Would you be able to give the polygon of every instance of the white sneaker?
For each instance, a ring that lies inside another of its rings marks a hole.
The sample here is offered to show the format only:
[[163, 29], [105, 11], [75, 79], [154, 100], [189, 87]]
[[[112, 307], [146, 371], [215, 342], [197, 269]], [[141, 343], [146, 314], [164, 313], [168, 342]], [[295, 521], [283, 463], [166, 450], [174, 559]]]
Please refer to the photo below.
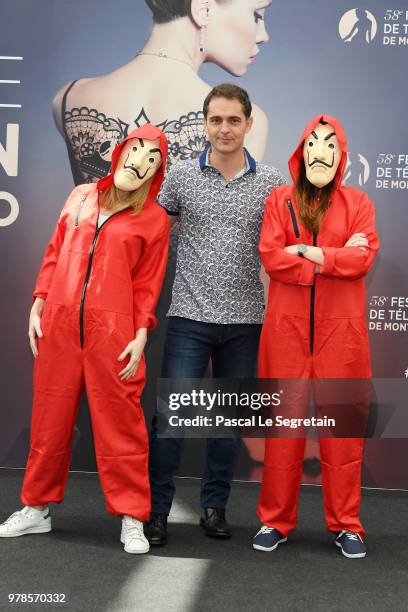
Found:
[[50, 532], [52, 528], [49, 508], [47, 507], [43, 510], [38, 510], [29, 506], [25, 506], [23, 509], [12, 514], [4, 523], [0, 525], [0, 537], [16, 537], [28, 534], [43, 533]]
[[143, 554], [149, 552], [150, 547], [148, 541], [144, 535], [143, 526], [142, 522], [128, 515], [123, 515], [122, 522], [121, 541], [124, 545], [124, 550], [129, 553], [134, 554]]

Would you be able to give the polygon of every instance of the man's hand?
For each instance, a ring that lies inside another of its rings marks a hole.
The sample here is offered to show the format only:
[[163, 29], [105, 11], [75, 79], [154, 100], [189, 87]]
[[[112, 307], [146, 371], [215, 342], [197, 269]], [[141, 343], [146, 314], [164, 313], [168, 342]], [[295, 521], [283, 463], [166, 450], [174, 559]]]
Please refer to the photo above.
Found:
[[41, 328], [41, 319], [42, 313], [44, 308], [45, 300], [37, 297], [34, 302], [30, 312], [29, 323], [29, 331], [28, 331], [30, 346], [35, 359], [38, 355], [38, 351], [36, 339], [37, 337], [42, 338], [43, 334]]
[[356, 233], [351, 236], [345, 244], [344, 247], [365, 247], [369, 245], [368, 240], [365, 233]]
[[123, 381], [127, 380], [135, 374], [147, 340], [147, 328], [141, 328], [137, 330], [135, 339], [130, 342], [119, 356], [117, 361], [123, 361], [127, 355], [130, 357], [128, 364], [119, 374], [120, 379]]

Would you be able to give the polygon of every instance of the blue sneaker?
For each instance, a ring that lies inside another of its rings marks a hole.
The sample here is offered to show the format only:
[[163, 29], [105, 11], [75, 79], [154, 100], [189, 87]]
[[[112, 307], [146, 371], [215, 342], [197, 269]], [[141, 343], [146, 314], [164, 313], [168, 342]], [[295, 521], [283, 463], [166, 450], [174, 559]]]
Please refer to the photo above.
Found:
[[253, 539], [253, 548], [257, 550], [266, 551], [272, 551], [276, 549], [279, 544], [287, 541], [287, 537], [282, 536], [282, 534], [275, 528], [263, 525]]
[[362, 558], [366, 556], [366, 548], [363, 541], [361, 537], [358, 533], [350, 531], [342, 530], [336, 538], [334, 542], [336, 546], [340, 547], [343, 555], [348, 558]]

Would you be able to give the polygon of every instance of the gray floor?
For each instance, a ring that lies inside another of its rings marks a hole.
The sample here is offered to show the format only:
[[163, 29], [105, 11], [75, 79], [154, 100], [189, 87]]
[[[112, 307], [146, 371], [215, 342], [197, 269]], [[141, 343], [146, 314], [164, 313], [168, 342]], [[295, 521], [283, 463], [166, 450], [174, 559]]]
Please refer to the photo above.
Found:
[[[299, 527], [287, 543], [270, 554], [251, 550], [250, 540], [258, 525], [255, 513], [259, 484], [235, 482], [227, 515], [235, 533], [230, 541], [215, 541], [205, 537], [197, 525], [199, 481], [180, 478], [177, 483], [177, 496], [169, 527], [170, 539], [167, 547], [153, 550], [149, 555], [138, 556], [125, 554], [119, 541], [120, 520], [106, 514], [97, 478], [94, 474], [71, 474], [65, 504], [53, 507], [53, 533], [0, 540], [0, 610], [35, 609], [111, 612], [133, 611], [146, 612], [163, 610], [167, 612], [266, 610], [319, 612], [353, 610], [408, 611], [408, 544], [407, 525], [408, 493], [368, 490], [363, 493], [362, 515], [367, 531], [368, 556], [362, 560], [346, 560], [333, 544], [331, 535], [325, 532], [320, 487], [302, 486]], [[0, 469], [0, 519], [4, 519], [19, 506], [17, 501], [23, 473], [19, 471]], [[8, 593], [66, 593], [67, 604], [17, 605], [8, 603]]]

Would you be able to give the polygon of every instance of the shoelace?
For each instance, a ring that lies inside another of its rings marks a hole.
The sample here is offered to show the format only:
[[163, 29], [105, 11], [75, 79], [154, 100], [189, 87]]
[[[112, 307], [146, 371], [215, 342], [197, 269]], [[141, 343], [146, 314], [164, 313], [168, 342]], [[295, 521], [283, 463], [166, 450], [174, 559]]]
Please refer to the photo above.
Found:
[[257, 535], [262, 534], [266, 534], [270, 533], [275, 530], [275, 528], [267, 526], [262, 526], [260, 530], [258, 531]]
[[132, 538], [144, 538], [143, 525], [140, 521], [136, 521], [136, 519], [129, 518], [125, 518], [125, 528], [128, 536]]
[[21, 522], [21, 516], [22, 510], [21, 510], [13, 513], [4, 523], [4, 525], [7, 525], [12, 522], [17, 520]]
[[343, 535], [345, 535], [347, 539], [354, 541], [362, 541], [360, 535], [354, 532], [347, 532], [347, 531], [342, 534]]

